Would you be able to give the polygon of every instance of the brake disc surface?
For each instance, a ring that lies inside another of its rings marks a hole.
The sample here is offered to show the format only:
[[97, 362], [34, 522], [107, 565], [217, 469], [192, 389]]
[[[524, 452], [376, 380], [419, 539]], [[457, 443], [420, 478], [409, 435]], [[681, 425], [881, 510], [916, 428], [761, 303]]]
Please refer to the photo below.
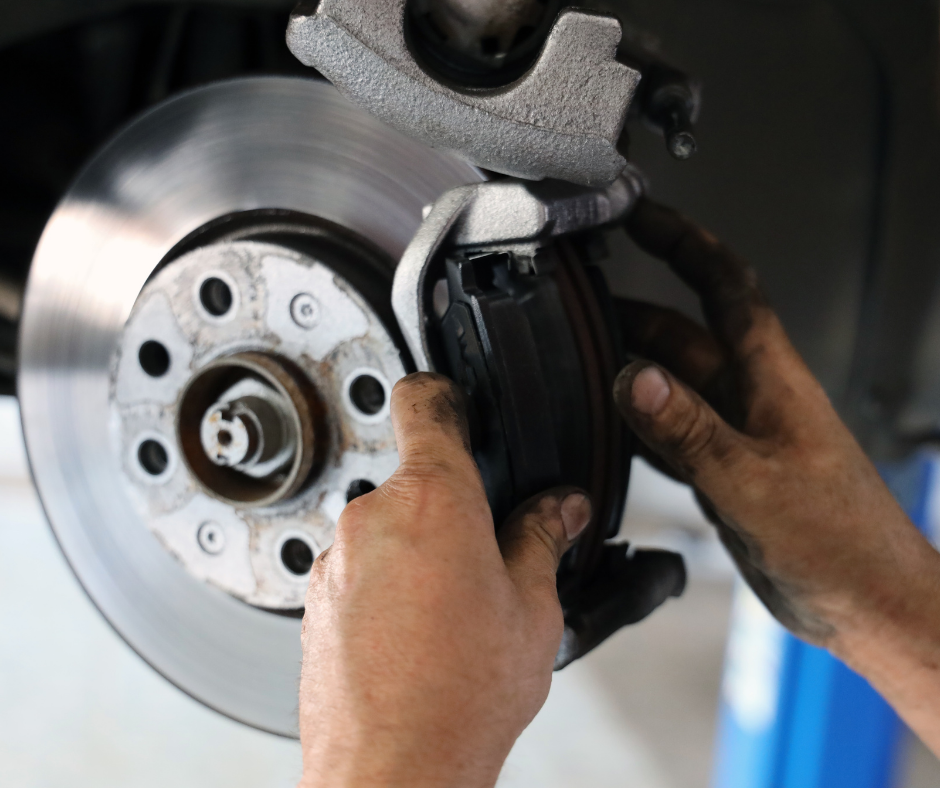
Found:
[[[37, 249], [30, 275], [20, 331], [19, 395], [28, 453], [39, 493], [58, 541], [85, 590], [122, 637], [157, 670], [193, 697], [231, 717], [278, 734], [296, 735], [301, 621], [272, 611], [296, 610], [306, 582], [275, 563], [291, 538], [315, 553], [328, 546], [346, 487], [359, 480], [380, 483], [397, 462], [382, 404], [357, 406], [349, 392], [365, 374], [385, 396], [406, 367], [396, 353], [395, 333], [378, 306], [307, 248], [277, 246], [263, 232], [235, 234], [204, 246], [190, 240], [203, 228], [259, 214], [258, 222], [319, 222], [355, 236], [377, 255], [396, 261], [420, 225], [422, 208], [455, 185], [481, 180], [474, 168], [403, 137], [349, 104], [324, 82], [257, 77], [221, 83], [180, 95], [148, 112], [118, 135], [84, 170], [52, 216]], [[173, 428], [199, 374], [205, 380], [199, 438], [226, 456], [204, 474], [187, 459]], [[216, 477], [230, 466], [274, 471], [252, 501], [227, 501], [230, 489]], [[291, 405], [291, 380], [311, 380], [325, 413], [342, 412], [348, 430]], [[286, 432], [277, 454], [252, 453], [251, 424], [262, 424], [268, 407]], [[221, 280], [238, 303], [217, 316], [198, 295], [208, 279]], [[321, 453], [299, 451], [298, 434], [327, 434]], [[317, 479], [283, 506], [297, 477], [314, 468]], [[256, 402], [253, 420], [237, 417], [245, 402]], [[239, 555], [221, 574], [212, 558]], [[214, 372], [220, 360], [236, 369]]]

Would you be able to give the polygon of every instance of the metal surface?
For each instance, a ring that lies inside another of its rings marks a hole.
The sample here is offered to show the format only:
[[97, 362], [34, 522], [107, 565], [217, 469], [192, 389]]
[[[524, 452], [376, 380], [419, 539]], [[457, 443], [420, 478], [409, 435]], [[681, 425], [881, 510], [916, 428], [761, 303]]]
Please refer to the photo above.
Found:
[[644, 190], [644, 179], [637, 170], [629, 166], [622, 175], [605, 189], [585, 189], [558, 182], [536, 184], [507, 181], [497, 181], [457, 188], [442, 196], [430, 209], [425, 220], [406, 250], [396, 271], [391, 303], [418, 370], [433, 370], [427, 332], [427, 274], [439, 252], [446, 247], [483, 249], [493, 246], [513, 249], [517, 258], [537, 267], [536, 250], [553, 239], [575, 231], [596, 228], [617, 220], [633, 206]]
[[199, 433], [202, 451], [213, 464], [223, 467], [232, 467], [248, 476], [264, 477], [281, 470], [292, 456], [299, 439], [293, 423], [294, 410], [289, 400], [278, 391], [251, 377], [247, 377], [227, 389], [205, 412], [201, 421]]
[[287, 34], [288, 47], [302, 62], [318, 69], [348, 97], [390, 125], [430, 145], [460, 153], [474, 163], [495, 171], [530, 179], [557, 178], [585, 185], [607, 185], [623, 170], [626, 161], [617, 148], [625, 117], [640, 78], [639, 72], [617, 61], [616, 50], [622, 34], [620, 22], [613, 16], [568, 8], [558, 16], [535, 63], [517, 81], [495, 88], [464, 91], [444, 84], [417, 62], [407, 41], [406, 0], [322, 0], [300, 6], [292, 15]]
[[[87, 166], [51, 218], [36, 252], [27, 289], [20, 333], [19, 392], [27, 447], [37, 487], [62, 549], [89, 595], [124, 638], [158, 671], [205, 704], [254, 726], [285, 735], [297, 735], [296, 691], [300, 664], [300, 620], [264, 612], [193, 578], [148, 529], [121, 480], [122, 458], [115, 449], [109, 394], [115, 351], [139, 293], [167, 252], [204, 224], [234, 212], [276, 207], [322, 217], [356, 232], [395, 259], [400, 255], [420, 223], [422, 207], [450, 188], [480, 179], [475, 169], [403, 137], [347, 103], [326, 83], [295, 79], [257, 78], [215, 84], [177, 97], [151, 111], [127, 128]], [[200, 543], [215, 549], [214, 526], [207, 526]]]
[[[184, 388], [174, 393], [171, 404], [162, 409], [161, 426], [175, 419], [178, 442], [187, 468], [209, 492], [224, 501], [250, 508], [274, 504], [296, 493], [308, 478], [324, 437], [317, 417], [323, 408], [316, 391], [302, 371], [267, 352], [270, 346], [248, 330], [239, 338], [253, 349], [248, 352], [223, 355], [200, 368], [192, 350], [206, 350], [194, 336], [186, 350], [195, 374]], [[121, 379], [122, 368], [135, 367], [134, 357], [122, 341], [116, 378]], [[150, 400], [143, 387], [136, 402], [112, 402], [113, 408], [130, 410]], [[251, 295], [275, 299], [262, 284]], [[253, 253], [263, 255], [267, 248], [241, 243]], [[209, 353], [226, 350], [209, 345]], [[277, 246], [270, 253], [284, 254]]]
[[544, 0], [413, 0], [414, 15], [426, 17], [432, 29], [438, 32], [446, 46], [457, 55], [465, 57], [484, 65], [495, 65], [505, 60], [527, 32], [535, 32], [547, 10]]
[[[269, 243], [233, 240], [198, 248], [167, 264], [145, 286], [127, 322], [117, 351], [110, 404], [124, 466], [122, 479], [140, 515], [164, 546], [194, 575], [251, 604], [268, 609], [293, 611], [302, 608], [308, 577], [286, 566], [279, 548], [288, 534], [304, 540], [314, 557], [332, 542], [336, 519], [346, 502], [346, 490], [356, 480], [381, 485], [399, 464], [387, 403], [393, 383], [406, 373], [398, 348], [377, 314], [346, 280], [316, 258]], [[222, 323], [197, 308], [201, 282], [224, 278], [231, 283], [232, 304]], [[133, 450], [142, 435], [159, 439], [169, 455], [171, 470], [154, 480]], [[169, 369], [156, 379], [140, 366], [138, 349], [143, 337], [168, 349]], [[313, 331], [295, 324], [290, 307], [300, 293], [316, 299], [319, 324]], [[219, 524], [227, 549], [208, 558], [198, 530], [206, 520]], [[379, 381], [380, 408], [369, 408], [350, 393], [355, 380]]]
[[675, 159], [682, 160], [690, 158], [697, 151], [697, 143], [693, 131], [693, 124], [697, 120], [701, 107], [701, 87], [684, 74], [660, 63], [654, 63], [644, 70], [643, 86], [640, 104], [643, 117], [647, 125], [661, 132], [664, 137], [667, 149]]
[[[624, 358], [616, 333], [614, 310], [596, 259], [604, 254], [597, 228], [625, 213], [642, 191], [639, 175], [606, 192], [589, 193], [566, 184], [497, 183], [451, 191], [438, 203], [447, 209], [436, 215], [433, 207], [398, 270], [393, 295], [402, 295], [405, 308], [398, 314], [406, 337], [423, 328], [420, 362], [449, 375], [466, 394], [471, 445], [498, 529], [514, 509], [539, 491], [562, 484], [576, 485], [591, 494], [593, 519], [559, 567], [557, 584], [567, 631], [556, 661], [556, 669], [587, 653], [620, 627], [640, 621], [671, 596], [681, 595], [685, 580], [683, 558], [671, 553], [628, 552], [628, 546], [605, 544], [621, 528], [633, 441], [609, 395]], [[403, 325], [402, 314], [413, 318], [412, 325]]]

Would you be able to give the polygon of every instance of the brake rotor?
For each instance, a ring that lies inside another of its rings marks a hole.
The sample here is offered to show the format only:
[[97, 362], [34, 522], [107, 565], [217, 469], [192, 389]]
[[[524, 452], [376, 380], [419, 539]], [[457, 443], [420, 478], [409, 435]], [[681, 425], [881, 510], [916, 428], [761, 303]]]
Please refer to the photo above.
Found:
[[323, 81], [255, 77], [220, 83], [180, 95], [153, 109], [121, 132], [84, 170], [49, 220], [32, 264], [20, 330], [19, 394], [26, 444], [39, 494], [61, 547], [87, 593], [123, 638], [160, 673], [204, 704], [250, 725], [284, 735], [297, 735], [296, 696], [301, 659], [299, 618], [309, 564], [331, 541], [336, 518], [348, 498], [383, 482], [398, 464], [386, 408], [390, 387], [410, 366], [388, 306], [392, 269], [421, 222], [422, 208], [449, 188], [482, 179], [475, 168], [399, 135], [349, 104]]

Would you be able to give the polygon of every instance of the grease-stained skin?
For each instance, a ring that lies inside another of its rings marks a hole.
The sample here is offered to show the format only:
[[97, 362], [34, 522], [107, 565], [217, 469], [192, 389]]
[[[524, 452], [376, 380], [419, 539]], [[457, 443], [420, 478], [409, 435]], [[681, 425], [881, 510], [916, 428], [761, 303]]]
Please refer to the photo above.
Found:
[[[544, 702], [564, 625], [554, 577], [560, 558], [591, 520], [590, 500], [573, 488], [552, 489], [521, 506], [496, 533], [481, 479], [470, 452], [464, 404], [454, 385], [438, 375], [418, 374], [399, 381], [391, 396], [391, 412], [401, 464], [382, 487], [349, 503], [338, 521], [334, 545], [314, 563], [304, 617], [300, 715], [304, 770], [300, 788], [491, 788], [513, 743]], [[940, 755], [940, 556], [908, 521], [792, 346], [759, 288], [752, 270], [717, 241], [672, 211], [643, 201], [628, 226], [638, 244], [666, 261], [701, 296], [709, 328], [649, 304], [621, 304], [626, 343], [639, 358], [619, 375], [613, 396], [655, 464], [692, 485], [744, 576], [777, 617], [801, 636], [828, 648], [869, 679], [934, 750]]]
[[401, 462], [397, 472], [380, 488], [349, 503], [339, 519], [334, 544], [315, 561], [307, 594], [302, 638], [304, 658], [300, 694], [301, 741], [304, 761], [303, 787], [437, 786], [492, 786], [513, 743], [544, 702], [564, 627], [554, 579], [560, 558], [588, 524], [591, 514], [590, 501], [576, 488], [557, 488], [529, 500], [507, 520], [497, 536], [480, 475], [471, 455], [463, 399], [453, 383], [438, 375], [419, 373], [401, 380], [392, 391], [391, 411]]
[[411, 405], [414, 415], [420, 418], [423, 413], [442, 429], [458, 435], [467, 453], [471, 453], [471, 447], [465, 396], [461, 390], [452, 385], [441, 387], [440, 376], [429, 373], [416, 373], [409, 377], [409, 387], [417, 391], [424, 390], [431, 394], [426, 399], [418, 396], [412, 398]]
[[804, 639], [829, 649], [870, 680], [938, 754], [940, 747], [940, 557], [912, 525], [833, 408], [826, 395], [787, 338], [782, 325], [759, 288], [754, 270], [709, 234], [673, 211], [644, 199], [627, 225], [636, 244], [663, 260], [700, 296], [708, 327], [702, 327], [676, 311], [627, 300], [618, 304], [626, 347], [638, 358], [616, 380], [614, 395], [621, 412], [645, 445], [645, 455], [658, 467], [691, 486], [747, 582], [780, 622]]

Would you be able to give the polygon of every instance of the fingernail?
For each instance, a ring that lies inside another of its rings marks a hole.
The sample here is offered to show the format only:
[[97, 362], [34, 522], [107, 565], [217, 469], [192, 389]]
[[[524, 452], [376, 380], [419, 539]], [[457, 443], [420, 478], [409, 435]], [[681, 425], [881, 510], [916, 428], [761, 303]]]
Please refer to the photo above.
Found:
[[570, 542], [575, 540], [586, 527], [590, 521], [592, 512], [592, 506], [589, 498], [581, 493], [572, 493], [565, 497], [561, 504], [561, 515], [566, 534]]
[[633, 381], [632, 390], [632, 405], [638, 411], [646, 415], [653, 416], [660, 412], [667, 402], [670, 392], [669, 382], [662, 372], [655, 366], [649, 366], [638, 373]]

